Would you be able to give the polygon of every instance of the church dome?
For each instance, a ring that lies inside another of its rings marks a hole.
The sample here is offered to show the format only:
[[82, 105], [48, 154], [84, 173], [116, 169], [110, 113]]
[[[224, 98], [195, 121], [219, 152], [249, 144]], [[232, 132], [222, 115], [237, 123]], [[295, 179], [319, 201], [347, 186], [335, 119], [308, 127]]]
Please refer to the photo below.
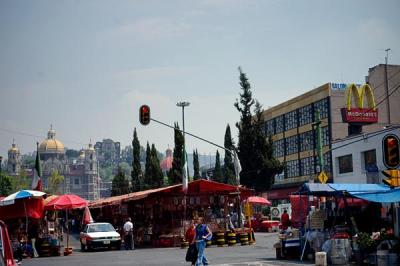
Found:
[[17, 148], [15, 143], [13, 143], [12, 146], [8, 151], [8, 152], [12, 152], [17, 153], [19, 152], [19, 149]]
[[64, 153], [64, 144], [60, 141], [56, 139], [55, 138], [55, 131], [51, 128], [48, 132], [48, 138], [42, 142], [39, 146], [39, 152], [44, 153], [50, 152], [53, 153]]

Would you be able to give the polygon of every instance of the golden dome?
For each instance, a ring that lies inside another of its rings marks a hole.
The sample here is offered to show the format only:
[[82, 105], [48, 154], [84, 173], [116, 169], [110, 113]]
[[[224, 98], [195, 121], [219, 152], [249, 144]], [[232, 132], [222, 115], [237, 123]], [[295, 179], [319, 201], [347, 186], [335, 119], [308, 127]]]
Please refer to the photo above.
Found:
[[17, 152], [15, 153], [19, 152], [19, 150], [13, 142], [12, 147], [7, 151], [10, 152]]
[[56, 139], [55, 138], [55, 131], [51, 128], [48, 132], [48, 138], [42, 142], [39, 146], [39, 152], [47, 152], [64, 153], [64, 147], [63, 143]]

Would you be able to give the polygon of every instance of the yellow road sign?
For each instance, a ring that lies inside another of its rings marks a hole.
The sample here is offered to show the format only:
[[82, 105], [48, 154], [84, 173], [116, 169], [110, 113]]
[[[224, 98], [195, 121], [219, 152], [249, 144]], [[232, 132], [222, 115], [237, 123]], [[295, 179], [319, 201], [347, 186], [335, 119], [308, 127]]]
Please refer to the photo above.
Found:
[[324, 184], [328, 181], [328, 177], [324, 171], [320, 171], [322, 172], [318, 175], [318, 178], [320, 182], [320, 183]]

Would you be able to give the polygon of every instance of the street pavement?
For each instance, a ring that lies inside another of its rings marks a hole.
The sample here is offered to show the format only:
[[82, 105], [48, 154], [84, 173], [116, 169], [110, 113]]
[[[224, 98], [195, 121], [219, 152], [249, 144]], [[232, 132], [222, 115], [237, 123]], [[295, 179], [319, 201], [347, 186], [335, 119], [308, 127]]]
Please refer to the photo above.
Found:
[[[72, 242], [74, 249], [73, 253], [69, 256], [42, 258], [27, 259], [23, 260], [22, 265], [27, 266], [40, 266], [55, 265], [59, 266], [96, 265], [117, 265], [121, 266], [128, 265], [147, 265], [151, 266], [160, 265], [170, 266], [191, 265], [185, 259], [186, 249], [176, 248], [146, 248], [129, 251], [123, 250], [98, 250], [91, 252], [82, 252], [79, 250], [80, 246], [78, 241], [73, 239]], [[292, 261], [276, 260], [273, 245], [277, 240], [277, 233], [256, 233], [255, 236], [257, 241], [255, 245], [245, 246], [238, 245], [231, 247], [221, 247], [213, 246], [206, 249], [206, 255], [211, 265], [218, 266], [265, 266], [302, 265], [306, 264], [298, 261]]]

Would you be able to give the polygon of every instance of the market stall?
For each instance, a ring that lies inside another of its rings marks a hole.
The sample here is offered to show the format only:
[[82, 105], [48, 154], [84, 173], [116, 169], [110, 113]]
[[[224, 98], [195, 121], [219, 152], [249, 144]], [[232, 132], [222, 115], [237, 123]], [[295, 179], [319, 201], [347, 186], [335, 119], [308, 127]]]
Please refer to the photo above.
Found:
[[[308, 257], [312, 257], [318, 252], [324, 252], [333, 264], [344, 264], [352, 260], [357, 263], [361, 263], [373, 255], [373, 260], [378, 261], [378, 254], [386, 253], [385, 259], [397, 262], [398, 241], [393, 233], [393, 217], [387, 217], [386, 212], [391, 205], [383, 206], [379, 203], [400, 202], [400, 189], [391, 189], [385, 185], [371, 184], [317, 184], [313, 183], [303, 185], [298, 192], [290, 197], [292, 208], [292, 227], [280, 234], [280, 240], [275, 246], [277, 250], [277, 257], [296, 258], [304, 259]], [[365, 249], [365, 243], [373, 243], [374, 249]], [[380, 232], [378, 238], [374, 232]], [[355, 196], [364, 200], [354, 199]], [[372, 198], [378, 203], [371, 202]]]
[[[226, 232], [230, 230], [227, 224], [230, 211], [234, 217], [234, 209], [238, 203], [250, 196], [251, 192], [250, 190], [243, 188], [201, 179], [189, 183], [186, 194], [183, 192], [181, 184], [162, 188], [137, 192], [92, 202], [89, 205], [96, 221], [106, 221], [111, 223], [117, 228], [121, 228], [127, 217], [132, 217], [135, 229], [135, 246], [179, 246], [185, 233], [185, 229], [193, 218], [199, 216], [204, 217], [210, 228], [215, 234], [222, 233], [226, 238]], [[239, 194], [239, 189], [241, 199], [238, 198]]]

